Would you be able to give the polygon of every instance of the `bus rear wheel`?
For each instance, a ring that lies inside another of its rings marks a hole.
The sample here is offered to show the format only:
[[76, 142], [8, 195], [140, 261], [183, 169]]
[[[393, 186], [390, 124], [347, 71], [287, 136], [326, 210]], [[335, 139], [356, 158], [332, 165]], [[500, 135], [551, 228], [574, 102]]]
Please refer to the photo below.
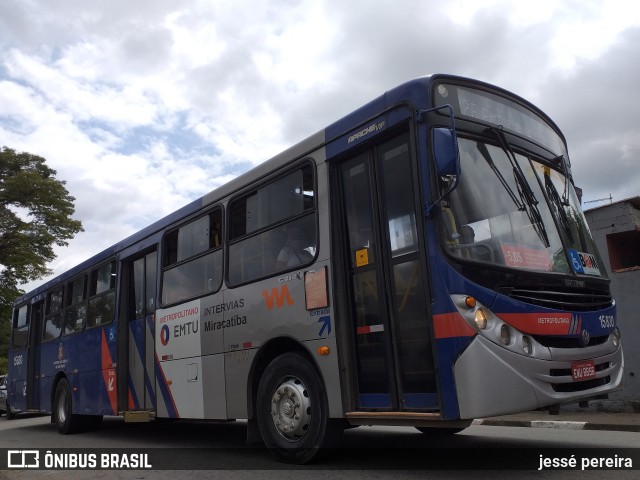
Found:
[[77, 415], [72, 413], [72, 401], [71, 390], [68, 381], [63, 377], [57, 384], [54, 397], [53, 412], [53, 420], [61, 434], [71, 434], [81, 429], [82, 425], [82, 415]]
[[257, 397], [257, 419], [263, 441], [275, 457], [282, 462], [300, 464], [308, 463], [317, 457], [328, 444], [336, 439], [341, 432], [339, 426], [328, 419], [328, 406], [322, 382], [317, 371], [302, 354], [292, 352], [284, 354], [274, 359], [267, 367], [260, 381]]

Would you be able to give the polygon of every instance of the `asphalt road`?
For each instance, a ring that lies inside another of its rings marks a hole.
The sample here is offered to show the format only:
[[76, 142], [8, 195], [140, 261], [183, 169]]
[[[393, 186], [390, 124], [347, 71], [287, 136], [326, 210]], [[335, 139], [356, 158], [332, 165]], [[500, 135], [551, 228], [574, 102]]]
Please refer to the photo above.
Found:
[[[151, 449], [153, 470], [100, 470], [91, 472], [74, 470], [0, 470], [0, 479], [34, 479], [49, 480], [83, 478], [114, 479], [132, 479], [259, 478], [263, 479], [278, 478], [350, 478], [483, 478], [495, 480], [495, 470], [510, 469], [509, 478], [530, 478], [534, 473], [539, 478], [606, 478], [625, 479], [638, 478], [640, 466], [640, 433], [536, 428], [473, 426], [458, 434], [444, 438], [431, 438], [411, 428], [362, 427], [345, 432], [343, 448], [330, 452], [324, 461], [312, 466], [290, 466], [277, 463], [261, 446], [246, 446], [244, 424], [240, 422], [221, 424], [194, 421], [133, 424], [125, 424], [121, 419], [107, 418], [99, 431], [64, 436], [60, 435], [47, 417], [29, 417], [8, 421], [2, 417], [0, 423], [0, 454], [7, 455], [8, 450], [39, 449], [43, 455], [47, 448], [54, 452], [114, 452], [141, 453]], [[576, 467], [538, 469], [544, 461], [571, 460], [571, 454], [575, 455]], [[619, 461], [621, 469], [614, 470], [603, 465], [581, 471], [581, 461]], [[633, 470], [620, 460], [624, 458], [632, 458]], [[177, 470], [155, 470], [169, 466]]]

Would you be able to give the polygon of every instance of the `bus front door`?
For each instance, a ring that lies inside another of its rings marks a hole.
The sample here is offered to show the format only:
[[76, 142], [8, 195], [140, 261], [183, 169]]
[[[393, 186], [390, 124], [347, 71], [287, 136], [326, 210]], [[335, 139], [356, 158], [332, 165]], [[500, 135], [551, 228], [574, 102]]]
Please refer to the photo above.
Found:
[[419, 232], [417, 226], [420, 203], [416, 198], [414, 180], [416, 176], [412, 162], [410, 136], [406, 133], [393, 138], [339, 164], [337, 177], [339, 186], [341, 227], [334, 230], [342, 232], [345, 251], [346, 280], [350, 290], [348, 305], [352, 333], [356, 384], [355, 405], [358, 410], [421, 411], [439, 410], [434, 369], [431, 337], [428, 320], [428, 290], [424, 284], [422, 265], [424, 261]]

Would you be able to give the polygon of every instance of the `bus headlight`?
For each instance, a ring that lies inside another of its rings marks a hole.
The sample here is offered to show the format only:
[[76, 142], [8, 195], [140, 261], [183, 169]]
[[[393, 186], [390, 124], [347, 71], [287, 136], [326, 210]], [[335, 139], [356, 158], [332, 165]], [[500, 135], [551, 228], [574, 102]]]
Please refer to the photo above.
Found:
[[[464, 294], [451, 294], [450, 297], [460, 316], [479, 336], [502, 348], [509, 350], [515, 354], [531, 356], [535, 354], [536, 358], [544, 360], [552, 360], [552, 355], [550, 349], [537, 342], [534, 336], [511, 325], [473, 296]], [[618, 342], [619, 332], [612, 332], [612, 343]]]
[[500, 333], [500, 339], [502, 343], [506, 346], [510, 344], [511, 342], [511, 335], [510, 328], [508, 325], [504, 324], [501, 326]]
[[618, 328], [616, 327], [613, 331], [611, 335], [612, 335], [612, 341], [614, 345], [616, 348], [619, 347], [620, 343], [620, 332]]
[[486, 329], [487, 325], [488, 316], [482, 308], [479, 309], [475, 311], [475, 322], [479, 329], [484, 330]]

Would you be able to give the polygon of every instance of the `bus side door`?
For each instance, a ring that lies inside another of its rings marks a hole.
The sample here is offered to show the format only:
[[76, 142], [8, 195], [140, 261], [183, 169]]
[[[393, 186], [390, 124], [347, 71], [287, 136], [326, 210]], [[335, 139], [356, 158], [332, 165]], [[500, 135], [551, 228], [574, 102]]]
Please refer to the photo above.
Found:
[[21, 306], [14, 311], [14, 316], [12, 320], [11, 351], [9, 358], [9, 381], [7, 385], [8, 401], [12, 408], [23, 411], [39, 408], [37, 384], [39, 375], [37, 367], [37, 334], [43, 312], [44, 302], [40, 301], [32, 305], [26, 304]]
[[440, 408], [437, 394], [430, 324], [429, 297], [424, 270], [426, 264], [420, 227], [421, 205], [417, 195], [417, 175], [410, 133], [405, 132], [369, 145], [367, 149], [334, 164], [334, 192], [339, 200], [333, 204], [338, 223], [332, 230], [342, 237], [335, 244], [341, 245], [344, 284], [348, 286], [345, 317], [350, 320], [352, 363], [355, 374], [354, 406], [357, 410], [396, 411], [436, 411]]

